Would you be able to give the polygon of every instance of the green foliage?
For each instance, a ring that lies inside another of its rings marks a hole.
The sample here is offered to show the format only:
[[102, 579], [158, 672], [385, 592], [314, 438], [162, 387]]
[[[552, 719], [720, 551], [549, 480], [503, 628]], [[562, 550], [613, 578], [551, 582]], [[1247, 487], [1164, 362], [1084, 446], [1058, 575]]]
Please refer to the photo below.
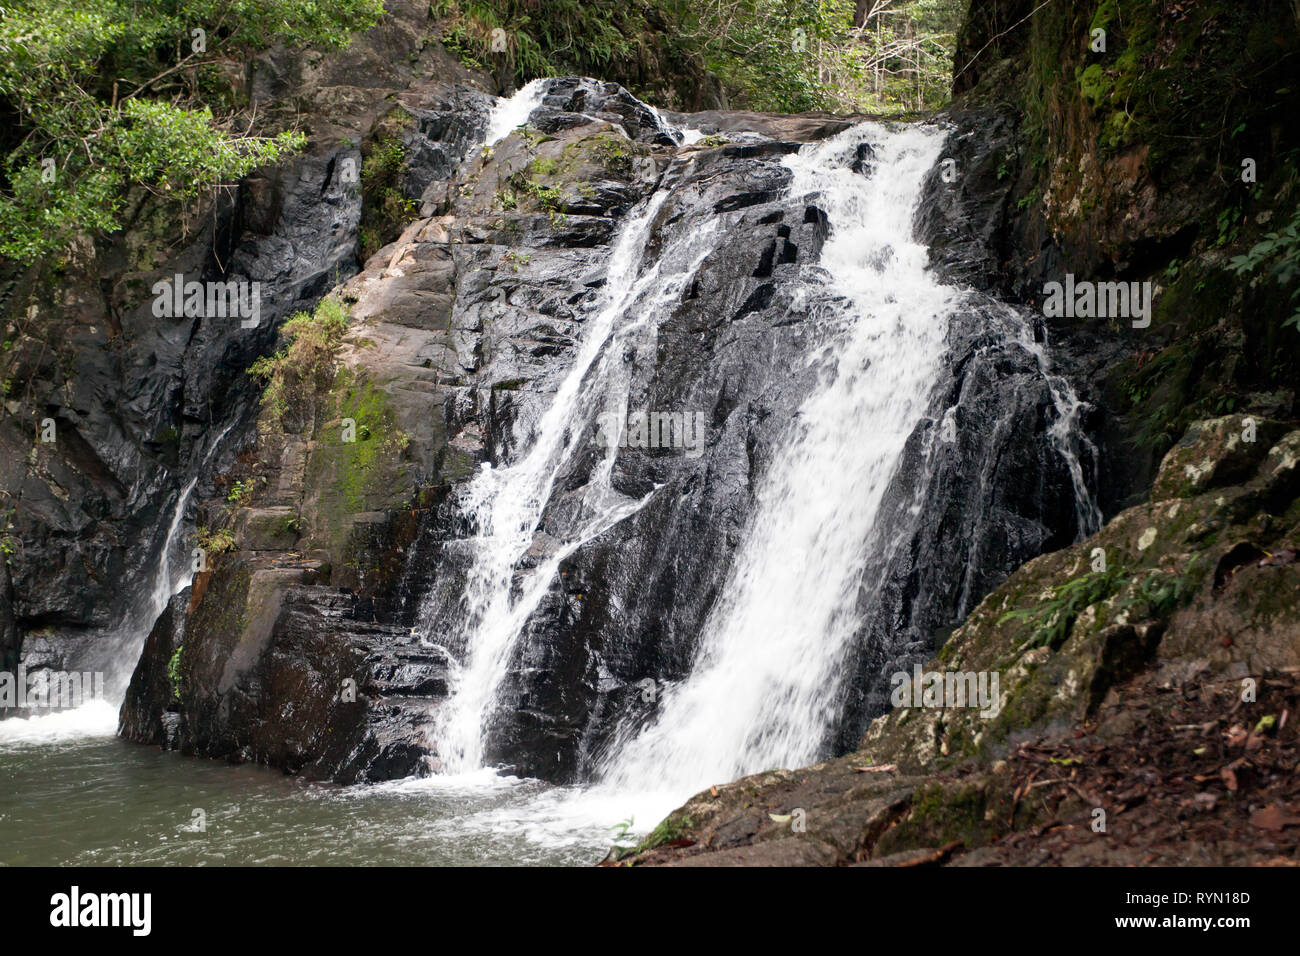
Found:
[[194, 539], [195, 545], [211, 555], [223, 553], [234, 550], [235, 546], [235, 539], [233, 533], [227, 529], [211, 529], [201, 526], [195, 530]]
[[613, 836], [613, 844], [609, 852], [609, 858], [616, 862], [632, 855], [635, 851], [635, 845], [629, 833], [634, 824], [634, 818], [630, 817], [609, 829]]
[[1089, 573], [1070, 580], [1056, 587], [1049, 598], [1036, 607], [1012, 611], [1000, 618], [997, 625], [1015, 621], [1027, 621], [1033, 626], [1028, 646], [1047, 646], [1054, 650], [1060, 647], [1068, 637], [1075, 620], [1084, 609], [1117, 593], [1126, 579], [1122, 568], [1111, 568], [1106, 571]]
[[634, 817], [630, 817], [610, 828], [614, 836], [615, 843], [622, 843], [626, 841], [628, 835], [628, 831], [634, 826]]
[[512, 187], [506, 186], [499, 190], [494, 198], [502, 211], [512, 211], [516, 209], [518, 205], [518, 194]]
[[1240, 211], [1230, 207], [1220, 211], [1216, 219], [1216, 237], [1213, 244], [1216, 247], [1221, 247], [1236, 241], [1240, 230], [1241, 215]]
[[524, 254], [519, 253], [514, 250], [508, 250], [502, 257], [502, 264], [508, 264], [512, 272], [518, 273], [521, 266], [527, 266], [531, 260], [531, 254], [524, 253]]
[[[524, 140], [528, 147], [532, 149], [541, 143], [554, 138], [547, 135], [529, 124], [519, 127], [519, 134]], [[491, 154], [491, 147], [485, 147], [489, 154]]]
[[401, 176], [405, 163], [406, 149], [402, 134], [414, 119], [399, 106], [385, 118], [374, 139], [362, 145], [362, 165], [360, 177], [363, 189], [360, 257], [364, 261], [389, 242], [397, 238], [404, 226], [418, 215], [420, 203], [405, 196], [401, 188]]
[[233, 485], [226, 500], [237, 507], [241, 507], [248, 503], [257, 485], [257, 479], [251, 478], [247, 480], [236, 480]]
[[1144, 578], [1138, 585], [1131, 603], [1144, 605], [1151, 616], [1165, 620], [1176, 610], [1190, 601], [1204, 576], [1204, 563], [1197, 558], [1185, 574], [1153, 573]]
[[0, 514], [0, 554], [7, 565], [11, 563], [9, 559], [18, 549], [21, 543], [17, 537], [12, 535], [13, 527], [13, 520], [16, 514], [16, 508], [10, 507]]
[[274, 533], [279, 536], [284, 536], [297, 535], [300, 531], [302, 526], [302, 522], [300, 517], [296, 515], [288, 515], [278, 520], [274, 527]]
[[1289, 224], [1278, 231], [1267, 233], [1264, 238], [1244, 254], [1232, 257], [1229, 267], [1239, 276], [1251, 275], [1260, 270], [1284, 288], [1291, 287], [1290, 298], [1297, 308], [1283, 323], [1283, 327], [1295, 327], [1300, 333], [1300, 284], [1296, 281], [1300, 274], [1300, 209], [1298, 209]]
[[404, 159], [404, 148], [400, 138], [393, 137], [375, 143], [371, 149], [368, 156], [364, 157], [361, 175], [362, 182], [368, 185], [376, 184], [399, 170]]
[[864, 22], [854, 24], [855, 3], [850, 0], [743, 0], [738, 4], [691, 5], [687, 18], [701, 38], [707, 64], [734, 93], [738, 104], [757, 109], [789, 112], [819, 109], [889, 112], [937, 107], [948, 100], [955, 36], [964, 5], [957, 0], [886, 0], [868, 5]]
[[[520, 82], [536, 77], [566, 74], [604, 75], [632, 65], [640, 53], [642, 35], [651, 32], [646, 16], [653, 4], [607, 0], [550, 0], [542, 6], [531, 0], [434, 0], [433, 13], [444, 21], [442, 43], [468, 66], [479, 69], [501, 65]], [[493, 52], [493, 30], [504, 30], [505, 51]]]
[[673, 813], [658, 825], [634, 848], [633, 853], [640, 853], [684, 838], [694, 824], [692, 818], [688, 815], [680, 815]]
[[[547, 0], [436, 0], [433, 13], [444, 21], [443, 43], [469, 67], [502, 69], [519, 83], [541, 76], [583, 74], [616, 79], [655, 99], [646, 87], [657, 79], [673, 75], [678, 97], [688, 99], [699, 81], [684, 65], [703, 66], [720, 78], [735, 107], [786, 112], [828, 109], [892, 112], [938, 106], [948, 98], [956, 30], [965, 5], [959, 0], [878, 0], [865, 11], [865, 23], [854, 24], [854, 0]], [[505, 51], [492, 51], [494, 30], [504, 31]]]
[[182, 653], [185, 645], [181, 645], [176, 648], [169, 661], [167, 671], [172, 691], [172, 697], [175, 701], [180, 699], [181, 685], [181, 677], [180, 670]]
[[[306, 138], [291, 130], [267, 137], [251, 134], [247, 117], [234, 107], [228, 73], [255, 51], [279, 42], [332, 48], [346, 44], [351, 34], [378, 21], [383, 0], [340, 0], [325, 5], [311, 0], [156, 0], [148, 5], [127, 0], [14, 0], [0, 16], [0, 103], [7, 115], [0, 196], [0, 255], [27, 262], [63, 249], [75, 233], [119, 229], [133, 188], [173, 200], [187, 202], [302, 147]], [[223, 117], [214, 116], [210, 103], [225, 103], [230, 107]]]
[[503, 208], [506, 208], [504, 198], [508, 198], [512, 200], [509, 208], [513, 208], [517, 203], [517, 194], [522, 194], [533, 198], [542, 210], [549, 213], [559, 211], [562, 204], [562, 190], [556, 187], [544, 185], [529, 177], [526, 172], [511, 177], [509, 184], [515, 195], [509, 195], [503, 198]]
[[600, 161], [612, 171], [622, 175], [628, 175], [632, 169], [632, 146], [622, 137], [603, 135], [597, 138], [593, 146], [593, 150]]
[[286, 321], [280, 330], [286, 344], [272, 355], [258, 359], [248, 370], [249, 374], [265, 382], [262, 403], [265, 412], [260, 423], [263, 429], [284, 428], [289, 416], [300, 416], [308, 409], [316, 393], [329, 387], [333, 380], [335, 355], [348, 325], [347, 309], [337, 298], [322, 299], [312, 314], [299, 312]]

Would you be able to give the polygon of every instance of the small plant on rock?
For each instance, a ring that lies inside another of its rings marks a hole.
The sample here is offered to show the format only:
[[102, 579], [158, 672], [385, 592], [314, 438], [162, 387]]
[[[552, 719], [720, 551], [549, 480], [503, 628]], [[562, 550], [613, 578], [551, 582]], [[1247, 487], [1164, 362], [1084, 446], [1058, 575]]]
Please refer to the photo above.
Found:
[[337, 351], [348, 326], [347, 308], [337, 298], [325, 298], [312, 313], [299, 312], [286, 321], [280, 332], [287, 344], [274, 354], [257, 360], [249, 369], [249, 374], [265, 382], [262, 404], [265, 411], [261, 424], [264, 430], [277, 427], [282, 429], [306, 415], [317, 392], [328, 388], [332, 382]]

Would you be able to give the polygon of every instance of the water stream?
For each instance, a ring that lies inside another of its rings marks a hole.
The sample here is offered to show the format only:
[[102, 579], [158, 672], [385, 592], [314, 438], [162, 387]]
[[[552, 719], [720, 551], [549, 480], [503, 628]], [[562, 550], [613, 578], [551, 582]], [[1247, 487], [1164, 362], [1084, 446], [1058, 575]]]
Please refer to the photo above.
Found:
[[[855, 599], [874, 540], [875, 519], [883, 493], [896, 470], [906, 440], [925, 414], [944, 350], [946, 319], [955, 291], [940, 284], [929, 271], [926, 248], [911, 239], [911, 224], [922, 180], [939, 155], [944, 133], [932, 127], [911, 127], [897, 133], [872, 125], [856, 128], [787, 159], [794, 172], [792, 195], [815, 195], [833, 225], [820, 262], [827, 275], [812, 307], [820, 320], [838, 331], [817, 357], [821, 385], [807, 398], [760, 487], [752, 519], [721, 597], [710, 614], [689, 679], [667, 692], [658, 721], [626, 742], [610, 761], [605, 780], [616, 788], [669, 790], [685, 796], [708, 784], [764, 769], [805, 765], [820, 755], [837, 707], [842, 658], [859, 622]], [[877, 165], [868, 179], [850, 169], [855, 149], [865, 139], [874, 147]]]
[[636, 336], [652, 334], [649, 319], [678, 297], [713, 244], [713, 229], [692, 230], [647, 265], [644, 253], [648, 232], [668, 194], [661, 190], [628, 216], [611, 253], [603, 295], [585, 325], [577, 355], [540, 421], [530, 426], [526, 453], [520, 461], [495, 469], [486, 463], [462, 495], [461, 509], [479, 533], [469, 541], [475, 553], [464, 590], [452, 615], [436, 602], [424, 613], [424, 632], [431, 633], [433, 621], [455, 619], [459, 628], [445, 644], [453, 662], [450, 699], [438, 709], [435, 739], [444, 770], [455, 773], [483, 767], [483, 736], [516, 639], [554, 579], [560, 563], [573, 552], [637, 510], [645, 501], [622, 496], [609, 485], [617, 447], [612, 442], [584, 487], [579, 508], [570, 516], [566, 537], [547, 557], [525, 568], [522, 559], [536, 541], [542, 516], [561, 467], [584, 449], [585, 425], [597, 411], [626, 411], [629, 373], [621, 357], [625, 345]]

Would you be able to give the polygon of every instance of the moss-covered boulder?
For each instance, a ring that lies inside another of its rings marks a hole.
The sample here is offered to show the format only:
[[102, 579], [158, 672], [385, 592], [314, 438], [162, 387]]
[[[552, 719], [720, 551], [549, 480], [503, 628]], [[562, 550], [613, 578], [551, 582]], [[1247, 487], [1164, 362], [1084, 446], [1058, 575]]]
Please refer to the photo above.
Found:
[[[1254, 472], [1245, 483], [1140, 505], [1117, 515], [1100, 533], [1069, 548], [1030, 561], [981, 603], [927, 666], [926, 671], [998, 673], [1000, 698], [996, 714], [986, 718], [978, 708], [899, 708], [873, 722], [862, 745], [874, 759], [922, 769], [951, 766], [966, 757], [995, 758], [1019, 741], [1046, 731], [1072, 728], [1090, 719], [1109, 691], [1149, 665], [1162, 645], [1217, 657], [1203, 622], [1223, 615], [1226, 576], [1248, 563], [1260, 577], [1253, 587], [1233, 592], [1233, 600], [1246, 603], [1235, 616], [1263, 615], [1274, 646], [1268, 662], [1276, 666], [1300, 666], [1300, 646], [1291, 627], [1276, 627], [1273, 617], [1300, 621], [1300, 593], [1286, 587], [1294, 567], [1286, 562], [1260, 566], [1249, 557], [1293, 552], [1300, 542], [1295, 501], [1300, 489], [1294, 451], [1300, 432], [1290, 431], [1275, 444], [1234, 440], [1243, 428], [1242, 420], [1221, 419], [1196, 425], [1163, 462], [1157, 486], [1190, 490], [1185, 478], [1189, 461], [1200, 476], [1239, 474], [1254, 461]], [[1258, 435], [1278, 434], [1283, 425], [1260, 421]]]
[[1151, 498], [1156, 501], [1192, 497], [1212, 488], [1224, 486], [1247, 477], [1259, 464], [1273, 444], [1287, 430], [1280, 422], [1260, 421], [1251, 416], [1230, 415], [1192, 425], [1181, 440], [1166, 454], [1151, 490]]

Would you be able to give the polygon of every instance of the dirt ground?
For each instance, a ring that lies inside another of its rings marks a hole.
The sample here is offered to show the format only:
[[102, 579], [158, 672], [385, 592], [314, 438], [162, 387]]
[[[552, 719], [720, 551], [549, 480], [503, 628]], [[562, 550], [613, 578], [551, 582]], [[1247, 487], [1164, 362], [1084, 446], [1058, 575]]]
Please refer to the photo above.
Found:
[[[958, 865], [1243, 865], [1300, 865], [1300, 677], [1290, 674], [1259, 681], [1255, 702], [1242, 701], [1242, 681], [1197, 684], [1176, 689], [1157, 686], [1154, 674], [1136, 681], [1103, 705], [1097, 724], [1057, 743], [1022, 744], [1006, 760], [1016, 817], [1029, 812], [1045, 822], [1020, 830], [1008, 819], [1007, 832], [990, 845], [950, 858]], [[1096, 807], [1105, 811], [1105, 833], [1094, 831]]]

